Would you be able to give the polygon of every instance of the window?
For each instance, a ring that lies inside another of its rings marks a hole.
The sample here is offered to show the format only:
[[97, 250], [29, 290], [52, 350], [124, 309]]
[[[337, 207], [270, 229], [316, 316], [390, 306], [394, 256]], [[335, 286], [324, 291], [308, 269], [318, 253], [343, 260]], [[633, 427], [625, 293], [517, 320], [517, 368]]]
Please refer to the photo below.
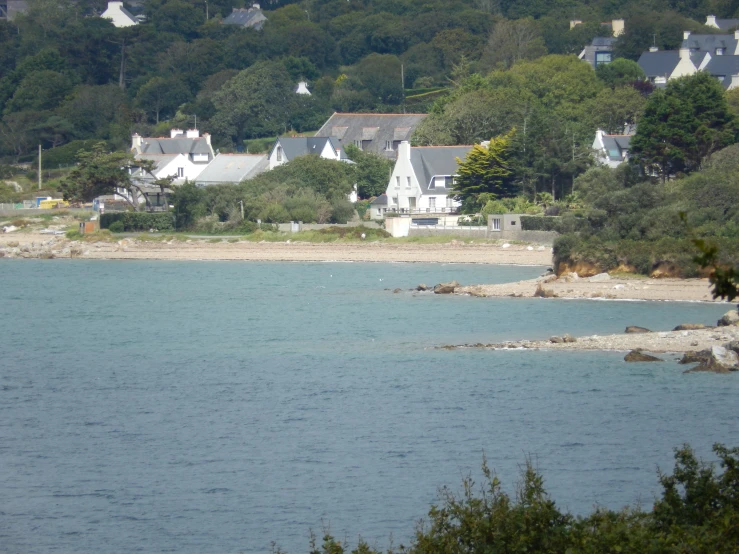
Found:
[[395, 188], [400, 188], [400, 176], [396, 176], [396, 181]]
[[718, 56], [724, 55], [724, 48], [718, 47], [720, 48], [716, 48], [715, 53]]
[[386, 141], [385, 144], [385, 150], [392, 150], [392, 141]]
[[433, 210], [436, 208], [436, 197], [429, 197], [428, 202], [429, 200], [429, 208]]
[[501, 222], [500, 218], [492, 218], [492, 230], [495, 231], [500, 231], [501, 229]]
[[596, 67], [602, 64], [609, 64], [612, 60], [612, 52], [595, 52], [595, 63]]
[[276, 153], [276, 159], [278, 162], [283, 160], [283, 151], [281, 146], [277, 146]]
[[178, 167], [177, 174], [178, 178], [180, 178], [184, 177], [184, 168], [182, 167]]
[[406, 186], [409, 190], [411, 187], [411, 178], [412, 177], [408, 176], [406, 178]]
[[354, 140], [353, 142], [355, 146], [361, 150], [363, 149], [363, 141], [361, 140]]

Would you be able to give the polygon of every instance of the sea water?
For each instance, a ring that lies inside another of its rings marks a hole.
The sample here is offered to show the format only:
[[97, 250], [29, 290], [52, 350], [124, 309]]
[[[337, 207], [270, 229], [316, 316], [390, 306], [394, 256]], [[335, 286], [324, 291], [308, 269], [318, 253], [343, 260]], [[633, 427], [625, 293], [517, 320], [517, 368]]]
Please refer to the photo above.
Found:
[[621, 353], [524, 351], [442, 350], [439, 345], [622, 332], [628, 324], [664, 331], [684, 322], [711, 324], [729, 308], [716, 304], [475, 298], [411, 292], [412, 287], [455, 279], [464, 284], [505, 282], [538, 276], [544, 268], [427, 264], [44, 261], [0, 261], [0, 549], [6, 552], [149, 552], [216, 553], [269, 551], [272, 541], [291, 553], [307, 552], [311, 529], [320, 536], [325, 528], [354, 544], [359, 535], [380, 547], [407, 542], [443, 485], [457, 491], [464, 476], [479, 477], [483, 454], [511, 492], [528, 457], [544, 476], [546, 487], [563, 510], [585, 515], [596, 505], [617, 508], [638, 503], [648, 509], [659, 490], [656, 468], [671, 471], [673, 449], [687, 442], [709, 460], [714, 441], [737, 446], [739, 375], [683, 374], [674, 354], [660, 364], [626, 364]]

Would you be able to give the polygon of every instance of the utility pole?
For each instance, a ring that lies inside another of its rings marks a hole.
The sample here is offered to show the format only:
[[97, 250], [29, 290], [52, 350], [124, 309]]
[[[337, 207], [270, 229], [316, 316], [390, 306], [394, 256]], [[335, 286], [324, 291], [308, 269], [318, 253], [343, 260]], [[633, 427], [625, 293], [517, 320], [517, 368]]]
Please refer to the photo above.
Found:
[[240, 202], [241, 212], [241, 216], [243, 221], [245, 215], [244, 210], [244, 204], [242, 199]]
[[209, 1], [205, 0], [206, 14], [206, 23], [209, 19], [209, 9], [208, 2]]
[[42, 186], [42, 148], [41, 144], [39, 144], [38, 149], [38, 190], [41, 190]]
[[404, 74], [404, 65], [405, 64], [401, 63], [401, 77], [402, 95], [403, 107], [403, 111], [404, 115], [406, 113], [405, 102], [405, 95]]

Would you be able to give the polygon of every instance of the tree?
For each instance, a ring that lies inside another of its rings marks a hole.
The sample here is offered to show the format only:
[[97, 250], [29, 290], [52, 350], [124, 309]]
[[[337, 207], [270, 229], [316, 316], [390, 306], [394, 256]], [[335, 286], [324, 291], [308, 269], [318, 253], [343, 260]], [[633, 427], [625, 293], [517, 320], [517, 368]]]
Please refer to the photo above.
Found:
[[355, 69], [356, 76], [370, 93], [381, 102], [391, 104], [401, 104], [403, 97], [401, 62], [397, 56], [377, 54], [373, 53], [368, 56], [358, 63]]
[[160, 116], [171, 117], [180, 105], [188, 101], [190, 94], [186, 85], [176, 78], [166, 78], [155, 76], [140, 88], [136, 97], [136, 102], [137, 106], [144, 110], [158, 124], [160, 120]]
[[508, 133], [491, 139], [488, 145], [481, 144], [475, 145], [467, 155], [465, 160], [457, 159], [459, 167], [453, 190], [456, 199], [467, 205], [476, 204], [481, 194], [486, 193], [494, 198], [515, 196], [515, 188], [512, 181], [512, 172], [509, 166], [511, 140], [516, 131], [512, 131]]
[[636, 62], [622, 58], [616, 58], [611, 63], [598, 65], [596, 69], [596, 76], [607, 85], [614, 88], [636, 81], [644, 80], [645, 76], [644, 72]]
[[533, 19], [528, 18], [512, 21], [502, 20], [496, 24], [491, 35], [486, 49], [481, 60], [484, 67], [493, 67], [500, 63], [506, 68], [521, 60], [529, 60], [544, 56], [547, 52], [538, 24]]
[[[83, 150], [77, 154], [78, 164], [61, 183], [60, 187], [65, 200], [88, 202], [101, 195], [117, 195], [126, 200], [136, 210], [140, 209], [138, 199], [140, 195], [146, 199], [141, 190], [141, 186], [131, 175], [131, 169], [135, 167], [152, 175], [154, 163], [147, 160], [136, 160], [131, 152], [108, 152], [104, 142], [99, 142], [89, 151]], [[172, 179], [156, 179], [155, 185], [160, 186], [163, 192], [167, 185], [171, 184]]]
[[734, 118], [728, 107], [721, 85], [712, 76], [700, 71], [695, 75], [670, 81], [664, 92], [657, 91], [648, 100], [636, 134], [631, 143], [633, 157], [647, 172], [660, 175], [663, 180], [678, 171], [689, 172], [696, 170], [714, 152], [734, 142], [736, 135], [736, 126]]
[[347, 155], [351, 160], [355, 162], [356, 180], [358, 188], [358, 196], [364, 199], [383, 194], [387, 187], [388, 181], [394, 165], [393, 161], [379, 155], [369, 152], [365, 152], [353, 145], [347, 145], [346, 150]]

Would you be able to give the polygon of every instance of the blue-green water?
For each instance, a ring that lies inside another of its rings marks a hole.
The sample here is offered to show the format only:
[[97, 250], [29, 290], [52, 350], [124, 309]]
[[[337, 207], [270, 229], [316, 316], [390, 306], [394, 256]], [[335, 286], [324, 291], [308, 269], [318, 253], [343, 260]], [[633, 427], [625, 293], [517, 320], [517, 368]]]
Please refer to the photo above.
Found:
[[465, 474], [478, 475], [483, 451], [506, 485], [512, 487], [525, 456], [531, 456], [545, 477], [547, 488], [563, 508], [585, 514], [596, 503], [616, 508], [639, 501], [648, 506], [657, 490], [656, 468], [672, 469], [672, 448], [688, 441], [706, 458], [714, 441], [737, 445], [739, 375], [684, 374], [678, 364], [626, 364], [619, 353], [450, 351], [429, 348], [441, 344], [618, 332], [632, 323], [663, 331], [683, 322], [713, 323], [727, 309], [725, 305], [469, 298], [386, 291], [455, 279], [464, 284], [511, 281], [538, 275], [542, 268], [398, 264], [325, 264], [57, 261], [0, 261], [0, 550], [11, 552], [266, 552], [272, 540], [292, 553], [307, 552], [309, 528], [320, 534], [323, 525], [353, 542], [359, 534], [380, 546], [409, 540], [415, 521], [424, 516], [440, 485], [458, 486]]

